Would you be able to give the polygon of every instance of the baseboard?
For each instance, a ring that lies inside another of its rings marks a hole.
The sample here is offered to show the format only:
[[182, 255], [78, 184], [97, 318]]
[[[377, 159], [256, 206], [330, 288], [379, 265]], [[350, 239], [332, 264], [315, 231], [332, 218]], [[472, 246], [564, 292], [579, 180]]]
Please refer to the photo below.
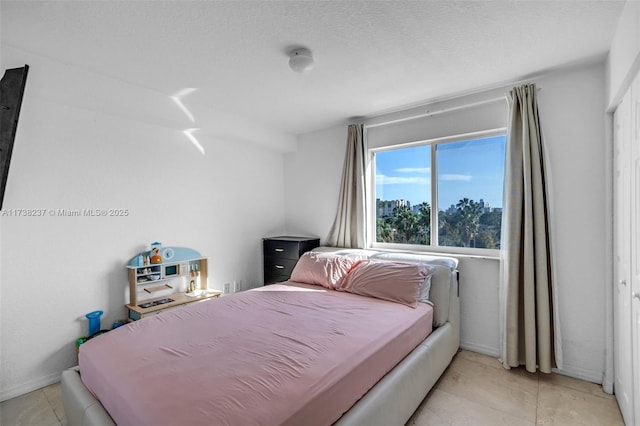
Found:
[[608, 380], [603, 380], [602, 387], [603, 387], [603, 391], [608, 394], [614, 394], [614, 384], [612, 381]]
[[565, 362], [562, 370], [555, 368], [551, 369], [555, 373], [598, 384], [603, 384], [603, 371], [597, 370], [592, 370], [586, 369], [579, 367], [573, 366]]
[[499, 357], [499, 350], [496, 348], [469, 342], [465, 342], [461, 341], [460, 344], [460, 348], [466, 350], [497, 358]]
[[0, 402], [2, 402], [14, 398], [61, 381], [61, 372], [58, 372], [26, 382], [10, 388], [0, 390]]

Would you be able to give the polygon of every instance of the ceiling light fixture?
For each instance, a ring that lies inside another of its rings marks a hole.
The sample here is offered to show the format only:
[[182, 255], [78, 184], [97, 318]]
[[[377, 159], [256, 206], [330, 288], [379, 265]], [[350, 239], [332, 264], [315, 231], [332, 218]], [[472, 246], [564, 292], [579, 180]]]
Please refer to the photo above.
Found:
[[303, 72], [309, 70], [313, 67], [314, 61], [311, 51], [305, 48], [298, 48], [293, 50], [289, 54], [289, 67], [294, 71], [299, 72]]

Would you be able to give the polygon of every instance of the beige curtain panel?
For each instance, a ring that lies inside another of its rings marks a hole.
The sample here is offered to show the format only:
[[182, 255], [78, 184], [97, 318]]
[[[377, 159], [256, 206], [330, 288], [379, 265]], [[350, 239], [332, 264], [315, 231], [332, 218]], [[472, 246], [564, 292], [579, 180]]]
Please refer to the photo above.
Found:
[[328, 246], [352, 248], [365, 248], [366, 223], [365, 182], [365, 159], [366, 152], [364, 134], [364, 128], [362, 124], [348, 126], [348, 137], [343, 172], [336, 217], [327, 239]]
[[553, 325], [558, 323], [557, 312], [554, 301], [555, 296], [552, 248], [547, 194], [546, 187], [548, 183], [545, 172], [541, 129], [537, 103], [535, 85], [529, 84], [514, 88], [509, 94], [510, 118], [507, 137], [501, 253], [502, 363], [507, 368], [524, 365], [529, 372], [535, 372], [538, 368], [541, 372], [550, 373], [553, 367], [561, 367], [561, 354], [559, 344], [559, 330]]

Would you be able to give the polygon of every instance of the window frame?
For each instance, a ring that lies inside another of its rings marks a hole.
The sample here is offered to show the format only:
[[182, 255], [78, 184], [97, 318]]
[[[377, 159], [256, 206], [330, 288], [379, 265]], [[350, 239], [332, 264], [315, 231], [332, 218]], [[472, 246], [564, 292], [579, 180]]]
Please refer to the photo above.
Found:
[[[367, 149], [367, 172], [365, 178], [368, 196], [367, 205], [367, 234], [368, 246], [373, 249], [403, 250], [408, 251], [443, 253], [496, 258], [500, 256], [500, 249], [442, 246], [432, 243], [438, 240], [439, 235], [438, 222], [438, 191], [437, 176], [438, 170], [436, 145], [440, 145], [497, 136], [507, 136], [507, 127], [501, 127], [492, 129], [403, 143], [395, 143], [380, 147]], [[430, 177], [431, 181], [430, 188], [431, 195], [430, 240], [432, 244], [426, 245], [376, 242], [377, 217], [376, 198], [376, 175], [375, 154], [381, 152], [414, 147], [430, 145], [430, 166], [431, 170]]]

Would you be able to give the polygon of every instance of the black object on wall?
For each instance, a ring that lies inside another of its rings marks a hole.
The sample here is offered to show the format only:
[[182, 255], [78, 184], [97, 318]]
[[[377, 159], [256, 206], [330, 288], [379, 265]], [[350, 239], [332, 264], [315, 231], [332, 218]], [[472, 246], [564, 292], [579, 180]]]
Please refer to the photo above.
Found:
[[0, 180], [0, 210], [2, 207], [8, 175], [11, 156], [13, 148], [18, 121], [29, 65], [23, 67], [6, 70], [0, 82]]

